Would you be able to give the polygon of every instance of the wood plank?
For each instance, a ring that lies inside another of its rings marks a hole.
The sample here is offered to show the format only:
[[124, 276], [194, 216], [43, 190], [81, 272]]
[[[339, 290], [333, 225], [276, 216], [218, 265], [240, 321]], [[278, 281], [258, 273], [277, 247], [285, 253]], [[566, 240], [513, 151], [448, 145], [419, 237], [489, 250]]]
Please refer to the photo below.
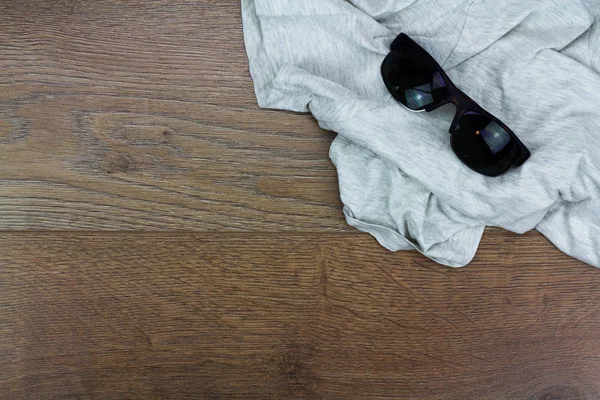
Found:
[[338, 231], [348, 230], [342, 216], [335, 171], [328, 158], [328, 147], [334, 135], [320, 130], [311, 116], [260, 110], [256, 104], [243, 41], [239, 0], [215, 1], [201, 0], [136, 0], [119, 3], [111, 0], [81, 0], [77, 1], [0, 1], [0, 160], [0, 229], [119, 230]]
[[595, 399], [600, 397], [600, 343], [596, 338], [600, 323], [600, 271], [564, 256], [535, 232], [521, 237], [496, 230], [485, 235], [481, 250], [471, 266], [457, 270], [441, 267], [415, 252], [388, 253], [366, 235], [350, 234], [309, 235], [281, 234], [222, 234], [24, 233], [0, 234], [0, 399], [219, 399], [223, 398], [308, 399]]

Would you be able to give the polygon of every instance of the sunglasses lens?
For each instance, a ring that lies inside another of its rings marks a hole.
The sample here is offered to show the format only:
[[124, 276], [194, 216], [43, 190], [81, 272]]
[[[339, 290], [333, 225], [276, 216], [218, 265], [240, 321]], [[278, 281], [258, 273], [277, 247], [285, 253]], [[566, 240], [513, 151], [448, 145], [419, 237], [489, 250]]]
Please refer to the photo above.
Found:
[[429, 57], [401, 58], [397, 52], [391, 52], [384, 61], [382, 68], [383, 79], [388, 89], [395, 99], [408, 108], [414, 110], [421, 110], [431, 105], [439, 102], [446, 97], [447, 89], [446, 84], [442, 76], [438, 71], [435, 65]]
[[452, 131], [452, 148], [461, 161], [474, 170], [485, 175], [496, 176], [508, 170], [518, 153], [518, 148], [516, 143], [508, 132], [499, 124], [495, 120], [475, 112], [468, 112], [458, 120], [456, 128]]

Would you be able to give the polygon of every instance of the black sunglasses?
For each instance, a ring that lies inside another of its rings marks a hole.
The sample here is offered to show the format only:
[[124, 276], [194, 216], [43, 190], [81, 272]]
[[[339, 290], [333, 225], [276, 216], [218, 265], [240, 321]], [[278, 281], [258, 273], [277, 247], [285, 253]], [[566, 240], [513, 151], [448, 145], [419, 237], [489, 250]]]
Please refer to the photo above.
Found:
[[381, 68], [383, 79], [392, 96], [410, 111], [428, 112], [448, 103], [454, 103], [458, 108], [450, 127], [452, 149], [460, 160], [467, 166], [478, 173], [489, 176], [497, 176], [505, 172], [512, 166], [521, 166], [530, 156], [530, 152], [511, 130], [505, 124], [485, 110], [454, 85], [447, 75], [431, 55], [405, 34], [401, 33], [391, 44], [391, 51], [384, 61]]

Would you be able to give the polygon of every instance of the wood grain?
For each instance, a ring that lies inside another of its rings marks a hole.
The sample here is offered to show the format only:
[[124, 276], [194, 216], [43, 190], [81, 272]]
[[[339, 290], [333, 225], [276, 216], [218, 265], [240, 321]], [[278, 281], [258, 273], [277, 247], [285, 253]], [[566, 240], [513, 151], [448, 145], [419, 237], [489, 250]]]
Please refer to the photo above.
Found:
[[348, 231], [342, 218], [335, 172], [327, 156], [332, 134], [320, 130], [311, 116], [257, 109], [243, 41], [239, 1], [111, 1], [12, 1], [0, 1], [0, 160], [0, 229], [90, 230], [303, 231]]
[[600, 395], [600, 342], [596, 339], [599, 326], [600, 272], [549, 249], [537, 233], [519, 237], [495, 231], [487, 235], [472, 266], [458, 270], [441, 267], [414, 252], [389, 253], [365, 235], [331, 234], [325, 239], [314, 235], [202, 234], [67, 234], [17, 233], [0, 235], [0, 279], [2, 291], [0, 350], [0, 398], [15, 399], [226, 399], [230, 398], [291, 399], [597, 399]]
[[322, 131], [310, 116], [257, 109], [243, 44], [239, 0], [5, 0], [0, 2], [0, 355], [0, 399], [22, 400], [117, 399], [181, 400], [186, 399], [419, 399], [568, 400], [600, 398], [599, 271], [563, 255], [536, 232], [521, 237], [497, 230], [487, 232], [474, 263], [461, 271], [440, 267], [415, 252], [388, 253], [371, 238], [347, 228], [341, 210], [335, 172], [326, 154], [334, 134]]

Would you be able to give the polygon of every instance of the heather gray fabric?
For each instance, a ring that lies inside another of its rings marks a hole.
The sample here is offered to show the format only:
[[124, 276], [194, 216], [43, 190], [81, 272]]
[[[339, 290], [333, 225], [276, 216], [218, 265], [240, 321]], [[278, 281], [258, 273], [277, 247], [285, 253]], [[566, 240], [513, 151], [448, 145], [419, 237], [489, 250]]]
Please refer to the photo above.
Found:
[[[594, 0], [345, 0], [242, 0], [245, 41], [259, 106], [312, 113], [322, 128], [338, 132], [329, 154], [338, 171], [341, 195], [348, 224], [375, 236], [382, 245], [391, 250], [415, 249], [440, 263], [455, 267], [467, 265], [473, 258], [485, 226], [498, 226], [519, 233], [537, 229], [563, 251], [600, 268], [600, 27], [600, 3]], [[486, 109], [507, 123], [531, 151], [533, 156], [522, 166], [494, 179], [480, 175], [465, 167], [450, 149], [448, 129], [456, 108], [450, 105], [429, 113], [410, 113], [400, 106], [387, 91], [380, 76], [380, 65], [397, 33], [406, 32], [438, 60], [455, 84]]]

